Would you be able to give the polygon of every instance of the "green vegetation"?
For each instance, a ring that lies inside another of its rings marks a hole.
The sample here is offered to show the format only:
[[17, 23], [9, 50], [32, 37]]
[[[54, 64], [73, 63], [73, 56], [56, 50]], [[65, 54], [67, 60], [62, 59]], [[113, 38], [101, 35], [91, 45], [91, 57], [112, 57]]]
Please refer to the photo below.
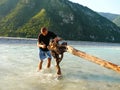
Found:
[[0, 20], [5, 16], [11, 12], [13, 8], [15, 8], [18, 1], [19, 0], [0, 0]]
[[120, 16], [120, 15], [117, 14], [107, 13], [100, 12], [99, 14], [108, 19], [112, 21], [115, 19], [119, 16]]
[[105, 13], [99, 13], [99, 14], [108, 19], [114, 23], [118, 26], [120, 27], [120, 15], [118, 14]]
[[[42, 26], [46, 26], [49, 30], [55, 32], [56, 34], [64, 39], [71, 40], [76, 40], [93, 41], [112, 42], [120, 42], [120, 28], [118, 27], [113, 23], [107, 19], [94, 12], [88, 8], [75, 3], [73, 3], [67, 0], [0, 0], [0, 36], [4, 36], [21, 37], [30, 37], [37, 38], [39, 31]], [[7, 8], [5, 8], [6, 6], [7, 4]]]
[[113, 20], [114, 23], [120, 27], [120, 16], [119, 16]]
[[18, 29], [17, 32], [17, 36], [22, 37], [29, 37], [36, 38], [36, 37], [39, 32], [41, 27], [44, 26], [49, 27], [50, 26], [50, 22], [49, 17], [48, 19], [46, 15], [46, 11], [47, 10], [43, 9], [42, 10], [28, 21], [28, 23], [26, 23], [26, 24], [21, 27], [23, 28]]

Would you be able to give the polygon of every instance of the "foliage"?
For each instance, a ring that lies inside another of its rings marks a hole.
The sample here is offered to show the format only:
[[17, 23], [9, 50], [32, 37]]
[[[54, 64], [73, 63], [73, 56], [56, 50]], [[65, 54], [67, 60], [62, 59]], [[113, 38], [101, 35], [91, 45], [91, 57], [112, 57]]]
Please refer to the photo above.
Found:
[[[39, 31], [42, 26], [46, 26], [49, 30], [55, 32], [56, 34], [64, 39], [71, 40], [75, 40], [94, 41], [113, 42], [120, 42], [120, 28], [118, 27], [113, 23], [107, 19], [101, 16], [97, 13], [93, 11], [88, 8], [75, 3], [73, 3], [67, 0], [4, 0], [0, 0], [0, 10], [3, 10], [1, 11], [0, 12], [0, 36], [5, 36], [24, 37], [30, 37], [37, 38]], [[3, 8], [6, 6], [7, 4], [7, 8]]]
[[120, 16], [117, 17], [117, 18], [113, 20], [114, 23], [120, 27]]

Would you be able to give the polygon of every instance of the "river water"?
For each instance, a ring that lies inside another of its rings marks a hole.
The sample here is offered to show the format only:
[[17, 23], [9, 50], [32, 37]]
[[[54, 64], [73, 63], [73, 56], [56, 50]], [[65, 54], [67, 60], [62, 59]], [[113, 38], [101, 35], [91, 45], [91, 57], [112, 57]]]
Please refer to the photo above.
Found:
[[[80, 58], [68, 53], [65, 53], [64, 57], [61, 63], [62, 75], [63, 75], [61, 79], [56, 79], [55, 63], [53, 59], [52, 61], [52, 65], [50, 70], [45, 69], [46, 63], [46, 59], [44, 62], [43, 66], [43, 70], [42, 72], [38, 72], [36, 71], [38, 62], [39, 62], [38, 52], [38, 48], [36, 45], [36, 40], [26, 39], [0, 38], [0, 90], [120, 90], [120, 73], [110, 70], [98, 65], [88, 61]], [[87, 42], [83, 42], [67, 41], [69, 45], [70, 45], [77, 49], [85, 52], [103, 59], [110, 62], [120, 65], [120, 44], [106, 43]]]

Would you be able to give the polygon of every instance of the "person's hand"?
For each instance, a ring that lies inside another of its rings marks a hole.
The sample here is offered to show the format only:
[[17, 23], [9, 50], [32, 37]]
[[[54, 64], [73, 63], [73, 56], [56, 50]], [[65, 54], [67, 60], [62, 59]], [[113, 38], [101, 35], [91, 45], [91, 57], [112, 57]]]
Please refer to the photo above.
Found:
[[46, 48], [46, 45], [45, 44], [40, 46], [43, 48]]
[[57, 36], [54, 40], [54, 42], [57, 42], [62, 40], [62, 38], [58, 37]]

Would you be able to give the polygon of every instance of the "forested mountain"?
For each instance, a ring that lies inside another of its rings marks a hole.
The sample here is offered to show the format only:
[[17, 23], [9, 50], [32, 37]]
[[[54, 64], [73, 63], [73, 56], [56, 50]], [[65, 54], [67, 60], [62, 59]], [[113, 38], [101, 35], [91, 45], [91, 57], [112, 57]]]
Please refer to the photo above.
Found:
[[120, 16], [119, 16], [113, 20], [114, 23], [120, 27]]
[[109, 13], [99, 12], [99, 14], [108, 19], [112, 21], [118, 17], [119, 16], [120, 16], [119, 14], [115, 14]]
[[120, 28], [118, 27], [113, 23], [107, 19], [103, 17], [97, 13], [88, 8], [83, 6], [76, 3], [73, 3], [67, 0], [0, 0], [0, 36], [28, 37], [37, 38], [39, 32], [41, 27], [44, 26], [45, 26], [50, 30], [54, 32], [64, 39], [69, 40], [75, 40], [94, 41], [113, 42], [120, 42]]
[[0, 20], [5, 16], [10, 13], [13, 8], [16, 8], [16, 6], [19, 0], [0, 0]]
[[116, 25], [120, 27], [120, 15], [119, 14], [115, 14], [107, 13], [100, 12], [99, 14], [108, 19], [115, 23]]

